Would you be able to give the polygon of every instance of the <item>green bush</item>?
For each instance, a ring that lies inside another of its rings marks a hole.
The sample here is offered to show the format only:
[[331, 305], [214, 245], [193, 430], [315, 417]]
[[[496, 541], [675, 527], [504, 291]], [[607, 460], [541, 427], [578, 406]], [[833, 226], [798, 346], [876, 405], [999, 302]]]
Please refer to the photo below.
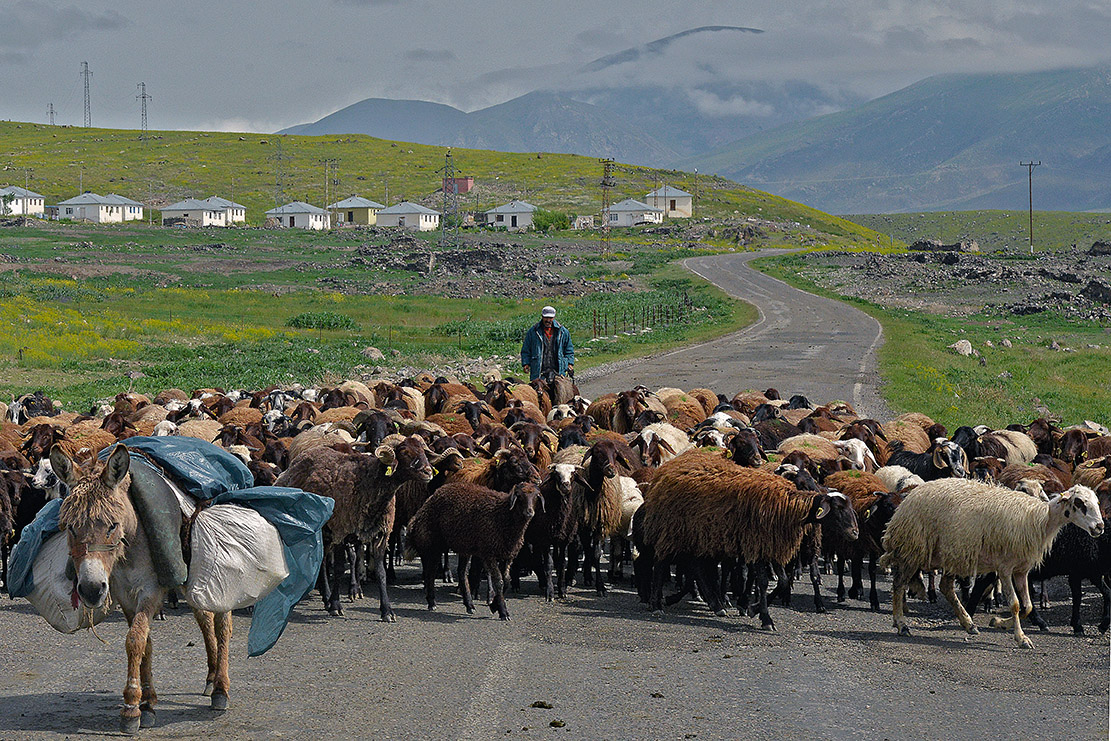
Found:
[[306, 312], [290, 318], [286, 323], [288, 327], [307, 329], [356, 329], [356, 324], [352, 318], [346, 315], [333, 312]]
[[536, 231], [543, 233], [554, 231], [566, 230], [570, 228], [570, 220], [566, 213], [541, 209], [537, 209], [533, 216], [533, 225]]

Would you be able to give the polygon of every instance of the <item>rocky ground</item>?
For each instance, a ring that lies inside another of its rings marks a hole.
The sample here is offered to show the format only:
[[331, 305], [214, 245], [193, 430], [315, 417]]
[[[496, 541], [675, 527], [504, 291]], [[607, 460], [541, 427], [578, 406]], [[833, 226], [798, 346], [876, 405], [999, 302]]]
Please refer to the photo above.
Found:
[[1111, 252], [1097, 247], [1042, 254], [1035, 257], [1016, 253], [913, 252], [893, 255], [867, 253], [823, 252], [806, 255], [802, 276], [842, 295], [865, 299], [884, 306], [960, 316], [981, 312], [997, 315], [1026, 315], [1055, 311], [1070, 319], [1111, 322]]

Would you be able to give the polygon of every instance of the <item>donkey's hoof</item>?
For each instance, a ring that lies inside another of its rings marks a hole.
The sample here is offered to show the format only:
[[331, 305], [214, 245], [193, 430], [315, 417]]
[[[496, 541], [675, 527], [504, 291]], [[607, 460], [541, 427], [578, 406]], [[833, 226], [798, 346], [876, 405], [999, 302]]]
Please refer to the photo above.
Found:
[[130, 717], [121, 717], [120, 724], [120, 732], [127, 735], [135, 735], [139, 733], [141, 720], [140, 716]]
[[141, 728], [154, 728], [157, 724], [157, 715], [155, 709], [146, 708], [141, 709], [140, 724]]
[[209, 697], [213, 695], [214, 689], [214, 682], [208, 681], [205, 686], [205, 688], [203, 692], [203, 696]]
[[210, 708], [216, 711], [223, 711], [227, 710], [229, 702], [227, 695], [222, 693], [213, 693]]
[[396, 618], [393, 612], [385, 613], [381, 615], [380, 620], [382, 622], [388, 623], [392, 623], [396, 622]]

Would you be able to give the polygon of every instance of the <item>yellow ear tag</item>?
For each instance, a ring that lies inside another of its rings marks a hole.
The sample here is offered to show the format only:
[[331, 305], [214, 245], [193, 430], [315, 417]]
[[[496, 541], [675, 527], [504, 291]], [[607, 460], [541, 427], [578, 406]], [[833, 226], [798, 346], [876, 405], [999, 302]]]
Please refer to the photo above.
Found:
[[386, 476], [388, 477], [392, 475], [394, 470], [392, 466], [387, 466], [386, 472]]

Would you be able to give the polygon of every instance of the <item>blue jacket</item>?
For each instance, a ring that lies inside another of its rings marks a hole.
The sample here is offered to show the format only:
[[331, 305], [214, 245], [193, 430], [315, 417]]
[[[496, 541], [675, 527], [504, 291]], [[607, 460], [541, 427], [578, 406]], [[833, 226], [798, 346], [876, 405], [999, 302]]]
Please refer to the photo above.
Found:
[[[530, 381], [539, 378], [541, 369], [544, 343], [542, 323], [538, 322], [526, 331], [522, 345], [521, 356], [522, 365], [528, 365], [530, 372]], [[567, 375], [569, 365], [573, 365], [575, 361], [573, 345], [568, 330], [557, 322], [553, 322], [553, 328], [554, 332], [553, 341], [556, 345], [556, 355], [558, 359], [558, 375]]]

